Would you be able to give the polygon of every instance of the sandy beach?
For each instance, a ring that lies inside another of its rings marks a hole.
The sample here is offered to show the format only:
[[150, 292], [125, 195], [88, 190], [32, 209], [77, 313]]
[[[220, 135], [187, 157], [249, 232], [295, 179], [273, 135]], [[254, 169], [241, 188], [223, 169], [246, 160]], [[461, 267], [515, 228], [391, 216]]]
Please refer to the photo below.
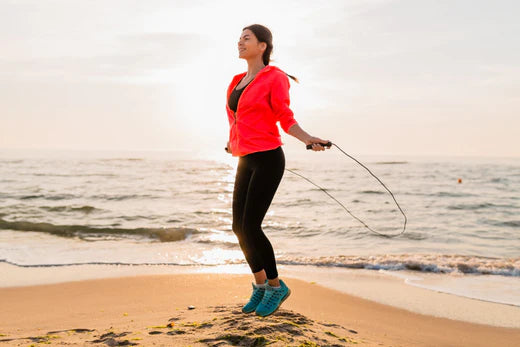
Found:
[[84, 280], [49, 284], [0, 288], [0, 343], [17, 346], [37, 345], [41, 343], [72, 345], [209, 346], [260, 346], [264, 345], [283, 346], [345, 346], [354, 344], [370, 346], [516, 346], [520, 340], [520, 329], [477, 324], [430, 316], [378, 303], [323, 287], [319, 284], [288, 277], [284, 279], [292, 290], [292, 295], [274, 315], [264, 318], [241, 313], [240, 309], [250, 294], [251, 276], [228, 274], [158, 274]]
[[[520, 1], [415, 1], [409, 0], [263, 1], [254, 5], [239, 1], [142, 1], [0, 0], [2, 55], [0, 65], [0, 346], [132, 346], [215, 347], [240, 346], [313, 347], [362, 346], [415, 347], [520, 347], [520, 39]], [[277, 311], [266, 317], [241, 312], [250, 299], [260, 268], [271, 280], [278, 276], [292, 291]]]

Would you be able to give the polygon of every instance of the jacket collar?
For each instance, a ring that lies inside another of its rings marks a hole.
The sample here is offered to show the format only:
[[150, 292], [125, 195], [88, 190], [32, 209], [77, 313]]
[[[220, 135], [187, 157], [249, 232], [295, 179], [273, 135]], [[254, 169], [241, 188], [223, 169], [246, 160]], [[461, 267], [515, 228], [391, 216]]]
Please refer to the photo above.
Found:
[[276, 70], [282, 72], [284, 72], [281, 69], [276, 66], [271, 65], [267, 65], [257, 73], [263, 73], [273, 70], [273, 71]]
[[[228, 98], [232, 91], [232, 90], [238, 83], [247, 73], [247, 71], [242, 73], [235, 75], [230, 86], [229, 85], [228, 94]], [[264, 73], [266, 73], [270, 71], [276, 71], [276, 70], [281, 72], [284, 73], [281, 69], [275, 66], [269, 65], [267, 65], [259, 71], [255, 77], [255, 79], [260, 75]]]

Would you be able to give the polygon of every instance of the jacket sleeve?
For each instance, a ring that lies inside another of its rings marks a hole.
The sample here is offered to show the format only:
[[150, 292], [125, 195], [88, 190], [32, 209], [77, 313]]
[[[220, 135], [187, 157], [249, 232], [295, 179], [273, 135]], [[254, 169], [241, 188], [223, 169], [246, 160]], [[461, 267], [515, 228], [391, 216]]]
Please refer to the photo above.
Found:
[[294, 117], [293, 111], [290, 108], [290, 99], [289, 92], [290, 84], [288, 78], [285, 74], [279, 74], [273, 81], [271, 88], [270, 102], [274, 114], [277, 120], [279, 121], [282, 128], [287, 134], [289, 129], [293, 125], [297, 123]]

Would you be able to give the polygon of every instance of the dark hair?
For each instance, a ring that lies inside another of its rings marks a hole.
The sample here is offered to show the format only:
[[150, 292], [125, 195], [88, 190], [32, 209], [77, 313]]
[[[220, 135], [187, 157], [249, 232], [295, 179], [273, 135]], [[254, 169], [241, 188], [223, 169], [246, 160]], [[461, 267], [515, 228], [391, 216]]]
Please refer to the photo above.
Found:
[[[271, 31], [266, 27], [262, 25], [258, 24], [253, 24], [243, 28], [242, 30], [247, 30], [245, 29], [251, 30], [256, 37], [259, 42], [265, 42], [267, 46], [264, 52], [262, 57], [264, 65], [269, 65], [270, 60], [271, 62], [270, 56], [273, 50], [272, 35]], [[298, 83], [299, 83], [298, 79], [294, 76], [290, 75], [286, 73], [287, 77], [288, 76]]]

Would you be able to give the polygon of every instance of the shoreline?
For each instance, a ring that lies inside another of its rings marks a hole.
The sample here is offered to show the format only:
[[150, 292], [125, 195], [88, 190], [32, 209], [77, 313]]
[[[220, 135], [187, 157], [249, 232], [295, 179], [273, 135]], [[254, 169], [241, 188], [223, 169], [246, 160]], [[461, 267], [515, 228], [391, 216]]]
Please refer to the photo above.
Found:
[[[365, 300], [414, 313], [472, 323], [505, 328], [520, 328], [520, 307], [464, 297], [418, 286], [409, 280], [414, 274], [399, 273], [399, 274], [373, 270], [330, 268], [325, 269], [321, 267], [280, 265], [281, 278], [298, 279], [312, 285], [317, 285]], [[158, 275], [188, 275], [215, 274], [223, 276], [232, 275], [241, 275], [250, 276], [248, 267], [244, 265], [212, 266], [195, 266], [133, 265], [80, 265], [52, 267], [23, 268], [0, 262], [0, 271], [3, 275], [0, 281], [0, 289], [32, 287], [38, 286], [82, 281]], [[452, 280], [448, 275], [430, 274], [430, 283], [435, 278], [445, 280]]]
[[[286, 281], [292, 290], [291, 296], [274, 315], [264, 318], [242, 314], [240, 308], [250, 296], [250, 275], [200, 273], [196, 274], [179, 274], [145, 275], [98, 279], [30, 286], [0, 288], [3, 309], [0, 313], [0, 341], [16, 345], [25, 345], [28, 340], [40, 342], [58, 342], [76, 345], [82, 345], [88, 342], [100, 342], [111, 345], [122, 344], [148, 345], [203, 346], [241, 341], [271, 342], [275, 346], [299, 345], [306, 343], [345, 345], [356, 344], [371, 346], [446, 346], [450, 345], [481, 346], [497, 345], [512, 346], [520, 339], [520, 329], [504, 328], [463, 322], [419, 314], [377, 303], [287, 276]], [[194, 305], [195, 309], [189, 310], [188, 305]]]

